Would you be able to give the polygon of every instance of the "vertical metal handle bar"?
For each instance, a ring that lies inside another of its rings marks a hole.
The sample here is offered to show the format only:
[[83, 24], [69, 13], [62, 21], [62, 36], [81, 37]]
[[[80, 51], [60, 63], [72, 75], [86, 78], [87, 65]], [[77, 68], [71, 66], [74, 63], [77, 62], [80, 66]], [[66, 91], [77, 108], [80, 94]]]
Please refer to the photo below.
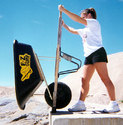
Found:
[[59, 65], [60, 58], [61, 44], [61, 40], [62, 26], [62, 13], [60, 10], [59, 18], [58, 33], [57, 45], [56, 54], [55, 69], [55, 82], [54, 86], [53, 99], [53, 104], [52, 111], [53, 113], [56, 112], [56, 107], [57, 93], [58, 79]]

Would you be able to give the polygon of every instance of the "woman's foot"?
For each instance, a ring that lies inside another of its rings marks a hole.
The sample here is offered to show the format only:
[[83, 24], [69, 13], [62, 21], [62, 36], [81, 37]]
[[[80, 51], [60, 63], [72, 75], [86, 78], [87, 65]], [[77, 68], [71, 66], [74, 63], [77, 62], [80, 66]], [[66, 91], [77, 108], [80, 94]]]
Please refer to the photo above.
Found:
[[104, 112], [111, 113], [115, 112], [119, 112], [120, 110], [118, 103], [115, 101], [111, 101], [107, 107], [107, 108], [102, 111]]
[[86, 109], [85, 105], [83, 101], [79, 100], [77, 103], [70, 108], [69, 107], [68, 111], [73, 112], [81, 111], [85, 111]]

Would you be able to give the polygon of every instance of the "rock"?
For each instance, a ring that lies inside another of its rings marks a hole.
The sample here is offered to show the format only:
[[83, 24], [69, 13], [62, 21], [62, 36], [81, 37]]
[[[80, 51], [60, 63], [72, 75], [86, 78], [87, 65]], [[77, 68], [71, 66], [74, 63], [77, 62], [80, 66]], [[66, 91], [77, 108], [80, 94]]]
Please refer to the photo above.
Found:
[[25, 110], [20, 110], [18, 107], [15, 96], [11, 96], [10, 98], [7, 94], [7, 96], [1, 97], [0, 100], [0, 124], [3, 125], [48, 125], [49, 123], [49, 110], [50, 108], [46, 103], [44, 99], [43, 95], [38, 95], [31, 97], [31, 99], [27, 102]]

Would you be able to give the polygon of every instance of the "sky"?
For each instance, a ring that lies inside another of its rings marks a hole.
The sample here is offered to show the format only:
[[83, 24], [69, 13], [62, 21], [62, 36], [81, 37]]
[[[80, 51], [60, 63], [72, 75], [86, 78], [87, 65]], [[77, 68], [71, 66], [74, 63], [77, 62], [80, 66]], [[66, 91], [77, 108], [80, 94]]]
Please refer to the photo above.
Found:
[[[106, 50], [108, 55], [120, 52], [123, 52], [123, 31], [122, 33], [123, 27], [123, 0], [0, 0], [0, 71], [0, 86], [14, 86], [14, 72], [13, 49], [13, 42], [15, 39], [22, 43], [31, 45], [33, 49], [38, 56], [43, 56], [56, 57], [56, 51], [58, 31], [58, 19], [59, 15], [58, 6], [60, 4], [64, 5], [64, 7], [75, 14], [80, 15], [81, 10], [91, 7], [94, 7], [97, 13], [97, 19], [100, 23], [102, 32], [103, 44]], [[63, 28], [62, 29], [62, 34], [61, 45], [62, 51], [67, 53], [80, 59], [84, 62], [83, 47], [81, 39], [79, 35], [75, 35], [70, 33]], [[55, 60], [49, 61], [40, 60], [41, 65], [48, 83], [49, 84], [54, 81]], [[83, 25], [73, 21], [68, 17], [64, 14], [61, 15], [63, 19], [66, 24], [76, 29], [83, 28]], [[69, 62], [61, 60], [59, 70], [64, 70], [69, 69], [77, 67]], [[64, 78], [63, 76], [58, 79]]]

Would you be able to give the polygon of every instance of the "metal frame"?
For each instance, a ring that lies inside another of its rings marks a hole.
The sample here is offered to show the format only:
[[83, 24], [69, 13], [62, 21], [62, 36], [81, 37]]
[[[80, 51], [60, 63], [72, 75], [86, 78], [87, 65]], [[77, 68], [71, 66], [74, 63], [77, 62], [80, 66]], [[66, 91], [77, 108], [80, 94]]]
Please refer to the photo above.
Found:
[[[82, 61], [81, 60], [77, 58], [67, 54], [61, 51], [61, 55], [60, 56], [66, 60], [69, 61], [74, 64], [77, 65], [77, 68], [72, 69], [68, 70], [62, 71], [59, 72], [59, 76], [62, 75], [76, 72], [81, 66], [82, 65]], [[79, 63], [76, 62], [72, 60], [73, 59], [79, 62]], [[63, 55], [62, 56], [62, 54], [63, 54]]]
[[[52, 113], [55, 113], [56, 111], [56, 107], [57, 93], [58, 79], [59, 76], [65, 74], [76, 72], [81, 66], [82, 63], [81, 60], [80, 60], [76, 58], [61, 51], [61, 41], [62, 27], [62, 12], [60, 12], [59, 14], [59, 18], [58, 33], [57, 46], [56, 53], [55, 68], [55, 82], [53, 96], [53, 102]], [[72, 63], [76, 64], [77, 66], [78, 67], [70, 70], [67, 70], [59, 72], [59, 67], [60, 57], [64, 58], [66, 60], [71, 62]], [[79, 63], [79, 65], [77, 62], [73, 61], [73, 59], [80, 62]]]
[[56, 55], [55, 68], [55, 82], [53, 96], [53, 103], [52, 112], [55, 113], [56, 111], [56, 106], [57, 92], [58, 76], [59, 68], [60, 57], [61, 45], [61, 40], [62, 26], [62, 12], [60, 12], [59, 15], [59, 20], [58, 33], [57, 47], [56, 51]]

